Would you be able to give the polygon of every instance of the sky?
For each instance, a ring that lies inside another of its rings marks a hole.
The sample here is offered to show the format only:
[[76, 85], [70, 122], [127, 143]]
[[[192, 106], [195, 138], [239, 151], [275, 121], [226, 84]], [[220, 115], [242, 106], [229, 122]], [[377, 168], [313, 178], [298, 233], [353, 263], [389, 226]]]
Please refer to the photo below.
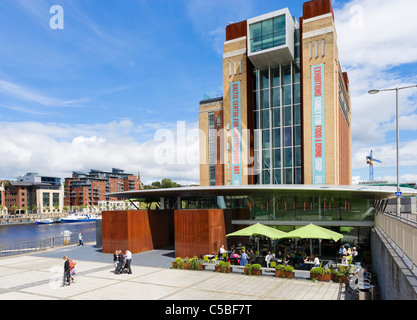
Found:
[[[28, 172], [36, 172], [42, 175], [66, 178], [76, 171], [123, 169], [127, 172], [140, 175], [145, 184], [168, 177], [183, 185], [199, 183], [198, 147], [198, 118], [199, 102], [205, 95], [222, 94], [222, 57], [226, 25], [287, 7], [295, 17], [302, 16], [302, 1], [293, 0], [69, 0], [1, 0], [0, 5], [0, 179], [12, 179]], [[352, 108], [352, 174], [354, 183], [368, 180], [367, 154], [372, 150], [376, 159], [383, 161], [374, 166], [376, 180], [396, 181], [395, 91], [369, 95], [367, 90], [391, 88], [417, 84], [417, 43], [415, 39], [417, 2], [413, 0], [333, 0], [341, 68], [349, 74]], [[400, 90], [400, 181], [417, 182], [417, 88]], [[50, 9], [55, 5], [60, 5], [62, 12]]]

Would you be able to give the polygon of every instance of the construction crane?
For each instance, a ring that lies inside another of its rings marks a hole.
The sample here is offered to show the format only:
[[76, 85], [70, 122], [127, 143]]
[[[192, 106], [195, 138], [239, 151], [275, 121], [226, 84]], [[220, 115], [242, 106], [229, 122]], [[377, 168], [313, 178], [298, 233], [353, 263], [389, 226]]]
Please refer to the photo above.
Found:
[[374, 181], [374, 173], [373, 166], [374, 162], [382, 163], [383, 162], [379, 160], [374, 158], [372, 150], [371, 150], [369, 155], [366, 158], [366, 163], [369, 164], [369, 181]]

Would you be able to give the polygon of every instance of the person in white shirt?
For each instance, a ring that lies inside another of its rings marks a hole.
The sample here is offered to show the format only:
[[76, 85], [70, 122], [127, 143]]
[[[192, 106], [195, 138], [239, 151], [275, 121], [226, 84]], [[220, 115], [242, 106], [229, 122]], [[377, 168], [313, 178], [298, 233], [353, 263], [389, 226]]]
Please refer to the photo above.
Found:
[[269, 250], [268, 253], [266, 257], [265, 258], [266, 263], [268, 268], [269, 268], [269, 266], [271, 259], [273, 256]]
[[132, 274], [131, 265], [132, 254], [128, 249], [127, 251], [126, 249], [124, 257], [125, 255], [125, 258], [126, 266], [125, 266], [128, 270], [128, 274]]
[[320, 266], [320, 262], [318, 257], [319, 256], [315, 255], [313, 263], [313, 267], [318, 267]]

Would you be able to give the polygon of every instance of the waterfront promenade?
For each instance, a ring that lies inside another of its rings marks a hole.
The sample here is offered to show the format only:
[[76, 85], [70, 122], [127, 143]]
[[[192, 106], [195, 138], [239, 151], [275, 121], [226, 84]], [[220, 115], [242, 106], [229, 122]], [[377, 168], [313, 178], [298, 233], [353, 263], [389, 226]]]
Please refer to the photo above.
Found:
[[[202, 271], [180, 270], [170, 269], [170, 263], [174, 259], [173, 250], [157, 250], [150, 252], [132, 255], [132, 274], [115, 275], [111, 254], [103, 254], [92, 242], [82, 246], [74, 245], [50, 249], [36, 253], [17, 256], [0, 258], [0, 300], [179, 300], [183, 301], [196, 300], [214, 300], [218, 301], [245, 300], [357, 300], [345, 292], [345, 285], [329, 282], [315, 282], [305, 279], [284, 279], [271, 276], [247, 276], [237, 273], [222, 274], [210, 270]], [[76, 261], [76, 283], [62, 288], [63, 261], [62, 257], [65, 255]]]

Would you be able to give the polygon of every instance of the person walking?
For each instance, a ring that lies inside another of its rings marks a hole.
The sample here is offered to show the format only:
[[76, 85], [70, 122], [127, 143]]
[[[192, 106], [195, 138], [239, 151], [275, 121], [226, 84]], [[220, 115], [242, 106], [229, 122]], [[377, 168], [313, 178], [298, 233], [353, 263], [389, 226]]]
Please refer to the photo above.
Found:
[[65, 256], [63, 257], [64, 263], [64, 273], [63, 282], [63, 286], [68, 285], [70, 285], [70, 267], [69, 260], [67, 256]]
[[128, 269], [128, 274], [132, 274], [131, 265], [132, 253], [128, 250], [126, 250], [125, 253], [126, 268]]
[[113, 256], [113, 260], [115, 269], [116, 271], [119, 261], [119, 254], [120, 254], [118, 250], [116, 250]]
[[81, 246], [85, 245], [84, 244], [83, 241], [82, 232], [80, 232], [78, 236], [78, 243], [79, 241], [78, 246], [82, 245]]
[[72, 259], [68, 259], [69, 261], [70, 275], [70, 279], [72, 283], [75, 283], [75, 279], [74, 277], [76, 274], [75, 269], [76, 261], [75, 263]]

